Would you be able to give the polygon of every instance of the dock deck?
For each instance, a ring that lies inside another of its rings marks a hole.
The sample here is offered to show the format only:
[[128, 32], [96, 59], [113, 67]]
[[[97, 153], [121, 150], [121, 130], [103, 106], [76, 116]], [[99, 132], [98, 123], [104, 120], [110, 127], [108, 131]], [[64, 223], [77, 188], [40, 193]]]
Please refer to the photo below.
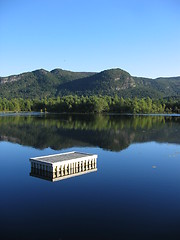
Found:
[[78, 152], [68, 152], [64, 153], [57, 154], [45, 156], [40, 157], [30, 158], [30, 160], [35, 160], [41, 162], [52, 164], [64, 161], [73, 160], [83, 158], [91, 157], [92, 156], [96, 156], [97, 158], [97, 155], [90, 154]]

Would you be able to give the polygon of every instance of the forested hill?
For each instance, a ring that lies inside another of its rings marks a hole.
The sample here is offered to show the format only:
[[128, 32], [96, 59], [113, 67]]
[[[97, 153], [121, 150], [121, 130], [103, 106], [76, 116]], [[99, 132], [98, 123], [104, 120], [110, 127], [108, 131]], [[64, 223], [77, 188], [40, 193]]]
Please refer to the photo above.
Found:
[[49, 97], [53, 97], [57, 95], [57, 90], [61, 84], [85, 77], [93, 75], [95, 73], [83, 72], [76, 72], [68, 71], [60, 69], [55, 69], [51, 71], [50, 72], [43, 69], [41, 69], [30, 72], [23, 73], [19, 75], [15, 75], [6, 77], [0, 77], [0, 97], [5, 97], [9, 99], [14, 98], [29, 98], [33, 99], [36, 98]]
[[59, 69], [55, 69], [51, 71], [47, 71], [43, 69], [11, 76], [7, 77], [0, 77], [0, 97], [9, 99], [14, 98], [35, 98], [54, 97], [72, 94], [83, 95], [108, 95], [112, 96], [116, 95], [124, 97], [136, 97], [140, 98], [145, 97], [157, 98], [168, 97], [173, 97], [180, 96], [180, 77], [158, 78], [154, 79], [131, 76], [128, 72], [118, 68], [103, 71], [99, 73], [89, 72], [75, 72]]

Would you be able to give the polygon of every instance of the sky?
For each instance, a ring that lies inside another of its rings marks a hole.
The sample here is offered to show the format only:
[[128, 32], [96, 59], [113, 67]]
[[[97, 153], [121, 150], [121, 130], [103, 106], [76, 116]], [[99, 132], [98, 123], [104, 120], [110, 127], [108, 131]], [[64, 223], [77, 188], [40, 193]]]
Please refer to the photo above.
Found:
[[59, 68], [75, 71], [89, 71], [98, 72], [106, 69], [115, 68], [120, 68], [126, 70], [133, 76], [141, 76], [155, 78], [161, 76], [180, 76], [180, 0], [69, 0], [0, 0], [0, 76], [5, 76], [22, 73], [42, 68], [48, 70]]

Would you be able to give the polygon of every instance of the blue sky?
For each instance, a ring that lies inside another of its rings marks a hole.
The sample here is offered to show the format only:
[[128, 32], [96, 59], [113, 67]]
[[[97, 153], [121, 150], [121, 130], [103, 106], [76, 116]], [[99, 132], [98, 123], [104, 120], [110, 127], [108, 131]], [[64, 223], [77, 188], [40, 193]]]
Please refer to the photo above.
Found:
[[0, 0], [0, 76], [5, 76], [30, 71], [41, 68], [49, 70], [56, 68], [68, 69], [74, 71], [100, 71], [111, 68], [121, 68], [127, 71], [134, 76], [158, 77], [161, 76], [180, 76], [180, 0], [90, 0]]

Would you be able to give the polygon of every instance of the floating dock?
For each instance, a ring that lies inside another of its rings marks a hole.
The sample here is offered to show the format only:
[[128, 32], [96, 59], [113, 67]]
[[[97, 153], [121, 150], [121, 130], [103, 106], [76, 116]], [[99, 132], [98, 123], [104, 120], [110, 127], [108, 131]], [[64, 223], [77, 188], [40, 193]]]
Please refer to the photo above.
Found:
[[56, 181], [64, 179], [75, 176], [78, 176], [83, 174], [92, 172], [97, 171], [97, 155], [78, 152], [66, 152], [68, 153], [63, 153], [45, 156], [40, 157], [30, 158], [31, 167], [31, 171], [30, 175], [33, 176], [45, 179], [52, 181]]

